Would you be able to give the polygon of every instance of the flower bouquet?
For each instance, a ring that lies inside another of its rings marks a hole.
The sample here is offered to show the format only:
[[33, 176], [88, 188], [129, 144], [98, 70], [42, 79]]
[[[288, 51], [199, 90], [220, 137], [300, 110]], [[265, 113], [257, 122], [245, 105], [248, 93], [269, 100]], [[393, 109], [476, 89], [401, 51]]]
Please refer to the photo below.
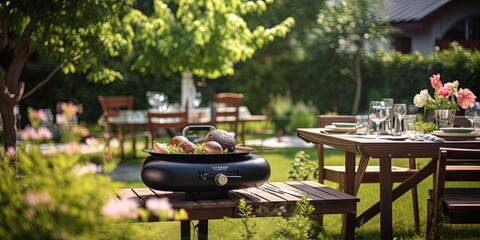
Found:
[[[421, 90], [419, 94], [416, 94], [413, 100], [416, 107], [423, 107], [427, 110], [446, 109], [452, 109], [459, 110], [459, 105], [463, 110], [469, 107], [473, 107], [476, 97], [468, 88], [458, 90], [459, 82], [457, 81], [444, 83], [443, 85], [440, 79], [440, 74], [437, 74], [430, 77], [431, 84], [434, 89], [434, 97], [431, 97], [427, 89]], [[454, 96], [455, 96], [457, 100], [456, 102]]]
[[416, 107], [424, 107], [424, 110], [435, 110], [435, 118], [437, 121], [437, 127], [452, 127], [455, 114], [455, 111], [460, 109], [459, 108], [465, 109], [473, 106], [475, 102], [476, 96], [467, 88], [458, 88], [459, 84], [459, 81], [449, 82], [443, 84], [440, 79], [440, 74], [435, 74], [430, 77], [431, 86], [434, 88], [434, 94], [432, 98], [427, 89], [421, 90], [419, 94], [416, 94], [413, 100]]

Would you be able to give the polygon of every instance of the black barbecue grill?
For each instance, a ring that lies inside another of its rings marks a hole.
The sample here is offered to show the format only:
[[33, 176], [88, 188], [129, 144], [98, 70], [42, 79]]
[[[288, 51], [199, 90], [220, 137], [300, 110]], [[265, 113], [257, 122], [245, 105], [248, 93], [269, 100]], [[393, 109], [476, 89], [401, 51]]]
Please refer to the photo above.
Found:
[[151, 148], [144, 151], [150, 154], [145, 160], [142, 166], [141, 173], [141, 178], [144, 184], [153, 189], [165, 191], [185, 192], [192, 198], [207, 198], [225, 196], [229, 190], [261, 186], [270, 178], [270, 166], [266, 160], [252, 151], [244, 151], [216, 154], [177, 154], [171, 153], [167, 154], [155, 153]]

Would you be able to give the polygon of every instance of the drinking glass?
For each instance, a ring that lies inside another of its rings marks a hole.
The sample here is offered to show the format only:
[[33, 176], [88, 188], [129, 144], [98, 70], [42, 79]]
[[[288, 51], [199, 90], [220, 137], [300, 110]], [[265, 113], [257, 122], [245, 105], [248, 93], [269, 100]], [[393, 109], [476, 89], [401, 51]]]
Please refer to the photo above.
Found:
[[472, 129], [473, 127], [474, 119], [478, 116], [480, 116], [480, 102], [475, 102], [473, 107], [465, 109], [465, 116], [471, 123]]
[[406, 104], [394, 104], [394, 108], [395, 122], [395, 132], [396, 134], [400, 134], [403, 132], [402, 129], [402, 121], [406, 114], [407, 110]]
[[392, 110], [393, 110], [394, 103], [394, 99], [392, 98], [382, 98], [381, 100], [385, 102], [386, 112], [386, 118], [383, 123], [382, 126], [382, 133], [389, 134], [391, 134], [393, 131], [393, 119], [394, 115]]
[[369, 113], [369, 117], [376, 125], [376, 139], [379, 139], [380, 131], [380, 124], [387, 118], [387, 114], [386, 105], [384, 101], [372, 101], [370, 102]]
[[356, 115], [356, 134], [361, 135], [363, 135], [368, 134], [369, 118], [369, 116], [367, 115]]
[[405, 134], [410, 137], [415, 136], [416, 134], [415, 124], [417, 117], [415, 114], [406, 114], [404, 118], [404, 126]]

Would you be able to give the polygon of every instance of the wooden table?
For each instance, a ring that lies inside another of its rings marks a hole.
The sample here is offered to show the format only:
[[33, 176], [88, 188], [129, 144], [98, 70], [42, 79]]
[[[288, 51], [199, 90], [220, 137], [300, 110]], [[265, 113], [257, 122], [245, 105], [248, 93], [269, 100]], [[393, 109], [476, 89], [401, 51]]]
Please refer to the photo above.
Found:
[[[136, 140], [135, 136], [137, 132], [137, 129], [145, 129], [149, 126], [146, 120], [134, 121], [123, 121], [118, 119], [114, 119], [109, 121], [108, 124], [117, 128], [117, 135], [120, 145], [120, 159], [122, 163], [125, 157], [124, 151], [124, 147], [125, 129], [129, 129], [130, 133], [130, 134], [134, 136], [132, 140], [132, 147], [133, 157], [136, 157], [136, 150], [135, 148], [136, 144]], [[146, 144], [146, 149], [148, 146], [148, 144]]]
[[[369, 158], [379, 158], [380, 180], [380, 201], [357, 217], [357, 226], [359, 227], [379, 213], [380, 213], [381, 235], [381, 239], [393, 239], [392, 208], [392, 202], [426, 178], [434, 172], [436, 165], [435, 161], [431, 161], [416, 174], [409, 179], [392, 190], [392, 174], [391, 170], [392, 162], [395, 158], [426, 158], [437, 159], [440, 147], [467, 148], [480, 148], [480, 140], [458, 141], [432, 142], [405, 140], [403, 141], [383, 139], [372, 139], [360, 138], [356, 135], [338, 134], [327, 134], [321, 133], [320, 128], [298, 128], [297, 135], [305, 141], [318, 144], [323, 144], [345, 150], [345, 192], [354, 195], [359, 187], [368, 162]], [[357, 172], [355, 174], [355, 157], [357, 153], [363, 156], [364, 161], [360, 161]]]
[[278, 216], [280, 211], [283, 217], [290, 215], [301, 197], [288, 193], [265, 190], [264, 186], [285, 190], [289, 190], [300, 191], [308, 195], [306, 199], [315, 207], [314, 215], [333, 214], [347, 214], [344, 236], [348, 239], [353, 239], [355, 226], [356, 206], [359, 199], [353, 196], [328, 187], [317, 182], [313, 181], [304, 181], [300, 182], [295, 181], [291, 182], [269, 182], [260, 187], [232, 190], [228, 191], [228, 197], [203, 200], [187, 200], [184, 192], [173, 192], [159, 191], [148, 188], [141, 188], [123, 189], [118, 193], [117, 197], [121, 199], [131, 198], [137, 201], [141, 205], [147, 198], [160, 198], [167, 197], [172, 205], [174, 209], [185, 209], [188, 214], [189, 220], [185, 221], [181, 221], [181, 239], [190, 239], [190, 221], [195, 220], [199, 220], [199, 231], [198, 235], [199, 239], [208, 239], [208, 220], [213, 219], [223, 219], [224, 217], [235, 218], [241, 218], [237, 206], [241, 199], [245, 199], [246, 203], [253, 207], [253, 214], [257, 217], [271, 217]]

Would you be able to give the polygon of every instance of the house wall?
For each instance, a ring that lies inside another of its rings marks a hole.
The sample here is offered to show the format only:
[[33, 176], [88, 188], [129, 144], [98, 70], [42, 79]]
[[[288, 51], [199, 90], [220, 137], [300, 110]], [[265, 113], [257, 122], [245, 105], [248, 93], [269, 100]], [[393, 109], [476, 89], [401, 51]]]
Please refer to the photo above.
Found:
[[434, 51], [435, 43], [436, 39], [442, 39], [443, 35], [449, 30], [452, 25], [461, 20], [473, 16], [480, 16], [480, 4], [476, 1], [461, 1], [455, 8], [449, 9], [434, 19], [432, 23], [420, 31], [415, 32], [411, 32], [412, 46], [412, 51], [417, 51], [426, 54], [432, 53]]

